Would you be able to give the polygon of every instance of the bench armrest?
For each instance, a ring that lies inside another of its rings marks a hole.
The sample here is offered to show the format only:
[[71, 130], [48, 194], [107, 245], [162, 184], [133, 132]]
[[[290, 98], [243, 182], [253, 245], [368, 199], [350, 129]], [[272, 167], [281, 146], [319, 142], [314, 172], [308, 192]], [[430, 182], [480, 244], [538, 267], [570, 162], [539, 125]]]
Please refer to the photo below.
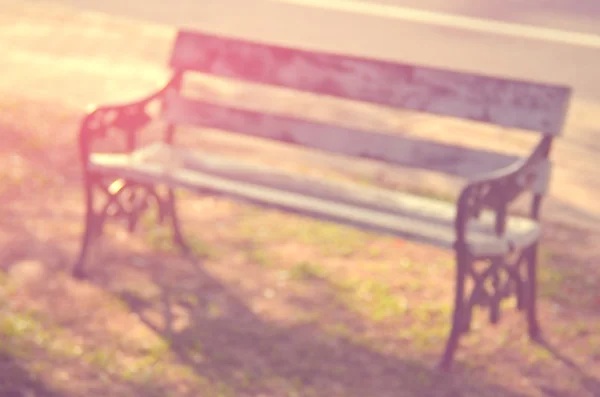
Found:
[[493, 210], [495, 214], [495, 227], [497, 235], [504, 235], [508, 206], [518, 197], [527, 190], [532, 190], [535, 194], [534, 200], [538, 202], [534, 207], [532, 218], [537, 217], [537, 208], [549, 176], [549, 164], [548, 157], [553, 137], [545, 136], [538, 144], [529, 156], [505, 168], [492, 172], [479, 175], [471, 180], [463, 189], [458, 199], [455, 223], [457, 244], [465, 244], [467, 224], [470, 219], [478, 217], [483, 209]]
[[136, 144], [136, 132], [148, 124], [152, 119], [147, 110], [148, 106], [152, 103], [163, 98], [166, 91], [177, 83], [178, 76], [174, 76], [165, 86], [156, 92], [146, 97], [139, 100], [126, 103], [97, 106], [90, 106], [86, 115], [81, 124], [79, 135], [80, 152], [84, 167], [87, 165], [91, 151], [92, 143], [96, 138], [104, 138], [109, 130], [117, 130], [125, 133], [127, 151], [134, 151]]

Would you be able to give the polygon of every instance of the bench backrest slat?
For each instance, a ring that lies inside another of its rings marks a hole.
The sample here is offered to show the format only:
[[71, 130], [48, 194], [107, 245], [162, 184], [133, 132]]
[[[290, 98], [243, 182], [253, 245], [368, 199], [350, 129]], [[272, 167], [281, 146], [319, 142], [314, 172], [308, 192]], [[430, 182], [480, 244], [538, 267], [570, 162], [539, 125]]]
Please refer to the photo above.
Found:
[[568, 87], [546, 85], [418, 66], [274, 46], [194, 32], [183, 31], [178, 34], [170, 62], [172, 68], [182, 71], [188, 70], [251, 82], [284, 87], [309, 92], [427, 113], [476, 121], [552, 135], [560, 135], [571, 93]]
[[468, 178], [482, 172], [490, 172], [514, 163], [519, 157], [505, 154], [404, 137], [385, 133], [375, 133], [355, 130], [288, 117], [237, 109], [185, 98], [174, 92], [169, 92], [162, 116], [169, 122], [175, 124], [201, 126], [287, 143], [348, 156], [380, 161], [390, 164], [424, 169], [464, 178]]

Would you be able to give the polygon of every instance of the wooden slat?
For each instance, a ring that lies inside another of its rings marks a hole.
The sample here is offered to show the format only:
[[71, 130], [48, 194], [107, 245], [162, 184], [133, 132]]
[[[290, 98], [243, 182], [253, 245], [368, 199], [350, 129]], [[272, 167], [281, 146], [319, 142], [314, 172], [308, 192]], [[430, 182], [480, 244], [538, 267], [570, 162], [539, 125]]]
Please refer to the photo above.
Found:
[[[334, 189], [327, 189], [324, 193], [314, 188], [314, 184], [306, 183], [303, 189], [297, 187], [293, 191], [241, 181], [186, 168], [180, 166], [180, 157], [173, 155], [174, 162], [168, 164], [144, 161], [125, 155], [94, 155], [90, 167], [92, 171], [118, 175], [131, 180], [155, 184], [162, 183], [175, 187], [183, 187], [193, 191], [222, 195], [254, 204], [282, 210], [323, 220], [336, 222], [364, 229], [391, 234], [405, 238], [448, 248], [452, 247], [455, 241], [454, 221], [456, 208], [454, 204], [388, 191], [375, 196], [360, 191], [369, 190], [355, 185], [353, 190], [338, 190], [337, 197], [333, 197]], [[495, 236], [493, 216], [487, 212], [482, 215], [481, 220], [469, 223], [468, 241], [474, 254], [504, 254], [513, 247], [526, 247], [539, 238], [539, 228], [536, 222], [521, 218], [511, 217], [508, 222], [506, 236], [499, 238]]]
[[170, 62], [171, 67], [180, 70], [191, 70], [224, 77], [282, 87], [428, 113], [478, 121], [508, 127], [534, 131], [546, 134], [560, 135], [571, 94], [568, 87], [554, 86], [418, 66], [274, 46], [188, 31], [183, 31], [178, 34]]
[[340, 127], [270, 114], [266, 114], [216, 105], [181, 97], [172, 90], [166, 98], [163, 114], [166, 120], [173, 123], [207, 127], [293, 144], [348, 156], [375, 160], [396, 165], [430, 170], [464, 178], [469, 178], [484, 172], [490, 172], [509, 165], [517, 161], [518, 157], [490, 151], [472, 149], [435, 142], [412, 139], [395, 135], [346, 129]]

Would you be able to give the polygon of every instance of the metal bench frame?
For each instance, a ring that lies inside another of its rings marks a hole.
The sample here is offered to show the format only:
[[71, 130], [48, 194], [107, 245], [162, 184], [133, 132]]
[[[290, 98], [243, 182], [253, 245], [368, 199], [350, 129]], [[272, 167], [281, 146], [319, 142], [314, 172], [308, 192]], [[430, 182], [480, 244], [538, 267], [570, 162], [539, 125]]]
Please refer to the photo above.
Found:
[[[345, 97], [387, 105], [536, 131], [544, 134], [530, 155], [509, 166], [470, 179], [459, 196], [454, 223], [456, 239], [453, 245], [457, 264], [454, 308], [452, 327], [440, 365], [444, 369], [450, 368], [462, 334], [469, 331], [473, 309], [477, 305], [488, 306], [491, 324], [499, 321], [501, 300], [516, 295], [518, 309], [526, 312], [530, 337], [535, 340], [541, 335], [536, 313], [536, 273], [539, 238], [524, 248], [509, 247], [507, 252], [483, 255], [472, 252], [467, 241], [467, 225], [483, 211], [492, 211], [494, 215], [494, 230], [501, 237], [506, 231], [509, 205], [525, 191], [534, 191], [529, 217], [537, 222], [549, 175], [548, 161], [553, 139], [560, 134], [569, 102], [570, 92], [569, 88], [549, 86], [377, 61], [277, 47], [191, 32], [179, 32], [170, 66], [174, 68], [173, 78], [160, 90], [147, 98], [131, 103], [93, 108], [85, 117], [80, 128], [80, 147], [87, 212], [86, 227], [80, 254], [73, 271], [74, 277], [83, 277], [87, 252], [95, 238], [102, 233], [104, 223], [109, 217], [126, 218], [132, 232], [142, 213], [153, 204], [157, 206], [160, 221], [169, 221], [172, 227], [174, 241], [182, 250], [188, 251], [179, 224], [173, 185], [163, 192], [155, 187], [160, 181], [131, 179], [124, 175], [103, 174], [92, 167], [92, 141], [106, 136], [108, 131], [118, 130], [124, 133], [127, 153], [136, 150], [136, 133], [151, 121], [146, 108], [157, 101], [167, 110], [169, 97], [180, 92], [184, 72], [194, 71], [302, 90], [320, 94]], [[373, 74], [378, 71], [401, 70], [416, 82], [420, 74], [439, 84], [436, 91], [428, 87], [427, 95], [469, 102], [460, 92], [464, 85], [476, 86], [483, 84], [505, 90], [511, 98], [489, 98], [488, 111], [474, 112], [464, 106], [437, 106], [434, 98], [427, 103], [406, 99], [385, 99], [371, 93], [349, 95], [330, 78], [329, 85], [315, 85], [286, 77], [273, 70], [257, 72], [261, 67], [251, 62], [273, 53], [271, 68], [280, 67], [279, 61], [294, 56], [313, 62], [314, 67], [334, 68], [344, 62], [372, 68]], [[217, 62], [227, 62], [227, 57], [239, 52], [246, 54], [247, 58], [236, 59], [238, 70], [224, 70], [215, 66]], [[525, 110], [515, 117], [506, 109], [490, 110], [494, 103], [499, 106], [517, 103]], [[168, 124], [164, 140], [167, 145], [173, 145], [176, 122]], [[296, 138], [280, 136], [269, 138], [304, 146]], [[101, 209], [95, 207], [98, 192], [107, 198]], [[354, 156], [373, 158], [387, 163], [387, 159], [365, 153]], [[476, 270], [476, 262], [485, 262], [484, 271]], [[467, 292], [466, 279], [472, 279], [473, 288]]]

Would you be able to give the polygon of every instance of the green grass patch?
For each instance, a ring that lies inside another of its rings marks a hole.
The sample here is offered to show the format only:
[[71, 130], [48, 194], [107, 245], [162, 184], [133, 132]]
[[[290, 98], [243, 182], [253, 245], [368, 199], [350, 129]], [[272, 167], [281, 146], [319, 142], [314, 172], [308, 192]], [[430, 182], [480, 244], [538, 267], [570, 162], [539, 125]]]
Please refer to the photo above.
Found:
[[84, 357], [85, 361], [97, 368], [107, 373], [113, 373], [117, 372], [116, 356], [116, 352], [112, 349], [104, 348], [99, 348], [92, 351], [87, 352]]
[[326, 333], [333, 336], [351, 340], [353, 336], [353, 332], [346, 324], [340, 323], [333, 324], [325, 324], [323, 328]]
[[56, 363], [66, 364], [69, 360], [73, 363], [80, 361], [94, 368], [97, 373], [98, 378], [109, 376], [126, 381], [147, 381], [154, 378], [162, 373], [164, 366], [157, 365], [169, 352], [169, 345], [165, 342], [161, 342], [151, 345], [140, 355], [123, 359], [124, 351], [116, 347], [105, 346], [94, 348], [85, 347], [75, 341], [67, 330], [52, 324], [33, 312], [14, 312], [4, 305], [0, 309], [0, 353], [25, 361], [42, 360], [49, 365]]
[[[173, 228], [167, 225], [161, 225], [156, 222], [156, 216], [153, 211], [149, 211], [141, 217], [145, 232], [145, 242], [154, 249], [160, 252], [171, 253], [175, 253], [179, 251], [179, 247], [173, 242]], [[184, 236], [184, 240], [191, 251], [192, 255], [199, 258], [210, 259], [216, 259], [218, 256], [217, 250], [212, 247], [197, 236]]]
[[290, 279], [300, 281], [307, 280], [311, 280], [323, 278], [327, 275], [325, 268], [319, 264], [306, 261], [295, 263], [295, 265], [289, 270]]
[[15, 313], [3, 308], [0, 312], [0, 337], [4, 342], [0, 347], [13, 356], [27, 359], [34, 353], [36, 348], [43, 349], [54, 357], [71, 358], [80, 356], [84, 353], [80, 345], [69, 342], [65, 337], [65, 333], [60, 328], [54, 327], [49, 327], [41, 322], [39, 318], [32, 313], [24, 312]]
[[408, 302], [405, 296], [392, 293], [388, 285], [373, 280], [365, 279], [356, 279], [339, 283], [339, 297], [342, 303], [349, 309], [360, 313], [366, 317], [374, 321], [380, 321], [392, 317], [405, 315], [409, 309]]
[[175, 378], [191, 383], [216, 395], [216, 390], [224, 390], [218, 385], [212, 385], [188, 367], [180, 365], [172, 361], [169, 342], [162, 339], [134, 352], [130, 351], [130, 345], [119, 347], [116, 339], [99, 347], [85, 347], [75, 342], [66, 330], [51, 324], [30, 313], [14, 313], [2, 308], [0, 312], [0, 353], [24, 361], [39, 362], [39, 371], [45, 372], [51, 366], [58, 365], [68, 367], [74, 365], [92, 367], [96, 378], [106, 384], [112, 384], [116, 380], [147, 387]]
[[167, 252], [171, 252], [176, 248], [173, 242], [172, 233], [168, 228], [163, 226], [155, 225], [154, 227], [150, 226], [146, 236], [146, 242], [153, 248], [159, 251]]
[[524, 349], [523, 353], [526, 355], [528, 364], [532, 365], [539, 364], [547, 364], [553, 360], [554, 358], [551, 352], [547, 349], [545, 347], [533, 344], [528, 344]]
[[[1, 270], [0, 271], [0, 287], [5, 287], [8, 285], [9, 281], [8, 277], [5, 271]], [[1, 299], [1, 295], [0, 297]]]
[[254, 247], [247, 251], [247, 260], [252, 264], [258, 266], [262, 268], [271, 268], [275, 267], [275, 263], [273, 259], [265, 249], [260, 247]]
[[258, 208], [248, 207], [243, 207], [238, 230], [239, 235], [253, 242], [275, 244], [287, 241], [292, 241], [318, 248], [324, 255], [339, 256], [351, 256], [364, 251], [371, 238], [369, 234], [356, 229], [328, 222], [320, 221]]
[[541, 297], [553, 299], [554, 298], [562, 298], [564, 291], [563, 289], [564, 285], [564, 277], [562, 273], [557, 269], [551, 266], [540, 266], [539, 277], [539, 293]]
[[[456, 194], [448, 191], [441, 191], [438, 189], [433, 189], [428, 186], [423, 186], [419, 187], [413, 186], [410, 190], [410, 194], [436, 200], [448, 202], [456, 202]], [[380, 179], [381, 175], [377, 174], [375, 175], [367, 176], [367, 175], [355, 177], [351, 179], [357, 184], [369, 187], [393, 189], [393, 188], [388, 182], [387, 186], [382, 186]], [[409, 193], [405, 188], [403, 192]]]

